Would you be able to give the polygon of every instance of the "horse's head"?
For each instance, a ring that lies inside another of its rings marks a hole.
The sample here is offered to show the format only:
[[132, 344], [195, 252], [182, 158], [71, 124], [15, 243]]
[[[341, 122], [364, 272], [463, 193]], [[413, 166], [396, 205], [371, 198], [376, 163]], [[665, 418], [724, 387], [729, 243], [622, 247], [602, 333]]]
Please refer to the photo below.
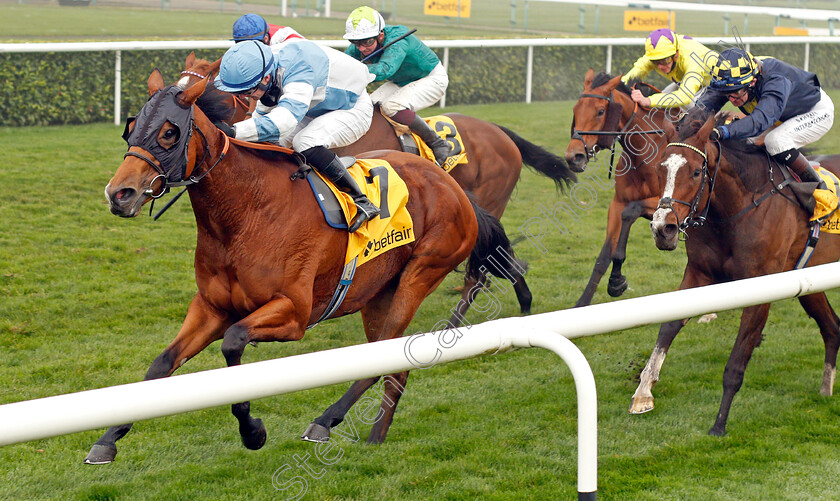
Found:
[[178, 82], [178, 85], [183, 88], [189, 87], [197, 82], [206, 78], [212, 74], [218, 72], [221, 62], [221, 58], [213, 62], [202, 59], [196, 58], [194, 52], [191, 52], [186, 59], [184, 69], [181, 73], [181, 78]]
[[[212, 78], [206, 87], [203, 98], [198, 103], [204, 112], [214, 121], [222, 121], [230, 125], [249, 118], [253, 112], [258, 101], [217, 90]], [[183, 88], [187, 88], [204, 79], [218, 72], [221, 62], [221, 58], [212, 62], [202, 59], [196, 58], [192, 51], [185, 61], [185, 68], [181, 73], [181, 77], [177, 85]]]
[[160, 72], [155, 68], [148, 80], [150, 98], [135, 118], [128, 120], [123, 136], [129, 146], [122, 163], [106, 187], [105, 194], [112, 213], [124, 217], [136, 217], [143, 204], [164, 194], [172, 184], [183, 181], [195, 165], [196, 158], [195, 149], [190, 147], [194, 124], [193, 105], [205, 89], [206, 79], [184, 90], [178, 86], [165, 87]]
[[703, 224], [713, 181], [709, 175], [710, 169], [716, 168], [709, 162], [716, 162], [715, 158], [710, 157], [707, 145], [710, 134], [714, 127], [714, 115], [699, 108], [693, 108], [680, 125], [676, 140], [668, 144], [662, 158], [664, 159], [658, 171], [663, 191], [657, 209], [654, 213], [650, 225], [657, 248], [664, 250], [674, 250], [677, 245], [679, 234], [689, 228]]
[[[601, 73], [596, 76], [591, 68], [586, 75], [584, 83], [584, 91], [573, 108], [573, 116], [571, 136], [572, 138], [566, 150], [565, 157], [571, 169], [576, 172], [582, 172], [585, 168], [588, 161], [599, 149], [608, 148], [615, 142], [616, 135], [608, 132], [618, 132], [623, 108], [620, 102], [616, 101], [617, 94], [613, 92], [620, 86], [625, 87], [621, 82], [621, 75], [614, 77], [606, 73]], [[600, 134], [605, 131], [609, 134]]]

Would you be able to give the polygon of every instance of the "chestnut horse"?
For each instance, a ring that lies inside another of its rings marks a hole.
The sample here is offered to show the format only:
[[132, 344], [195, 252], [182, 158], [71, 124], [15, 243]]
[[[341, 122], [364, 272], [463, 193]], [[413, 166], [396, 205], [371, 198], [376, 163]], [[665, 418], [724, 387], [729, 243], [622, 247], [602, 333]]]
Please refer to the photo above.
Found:
[[[805, 249], [809, 234], [809, 214], [797, 203], [791, 188], [777, 165], [770, 161], [765, 151], [738, 139], [718, 143], [708, 140], [715, 123], [714, 118], [704, 110], [696, 108], [691, 110], [680, 127], [675, 142], [668, 144], [660, 170], [661, 199], [652, 220], [651, 228], [657, 247], [663, 250], [674, 250], [681, 232], [685, 234], [687, 263], [680, 289], [684, 289], [792, 270]], [[742, 384], [745, 370], [754, 350], [762, 340], [762, 332], [768, 317], [770, 303], [744, 308], [737, 337], [723, 375], [723, 395], [718, 415], [709, 434], [723, 436], [732, 401]], [[832, 395], [838, 346], [840, 342], [839, 320], [823, 292], [798, 298], [803, 308], [818, 324], [825, 346], [825, 358], [821, 395]], [[639, 386], [634, 395], [630, 413], [642, 413], [653, 409], [652, 386], [658, 381], [661, 367], [671, 343], [685, 323], [687, 319], [662, 324], [651, 358], [641, 373]], [[815, 265], [837, 261], [840, 256], [840, 235], [823, 232], [808, 264]]]
[[609, 279], [608, 292], [613, 298], [622, 295], [628, 287], [627, 278], [620, 272], [626, 257], [626, 248], [631, 226], [640, 217], [650, 219], [656, 208], [661, 192], [657, 170], [667, 139], [674, 131], [670, 114], [661, 110], [639, 108], [630, 97], [631, 89], [621, 82], [621, 77], [602, 73], [597, 75], [590, 69], [585, 76], [584, 92], [573, 108], [572, 138], [564, 155], [571, 169], [581, 173], [598, 150], [612, 148], [617, 140], [623, 148], [615, 174], [614, 196], [608, 210], [606, 239], [598, 257], [588, 283], [575, 306], [585, 306], [590, 304], [600, 281], [612, 261], [612, 269]]
[[[174, 185], [187, 184], [198, 230], [195, 260], [197, 290], [178, 335], [151, 365], [144, 379], [165, 378], [215, 340], [223, 339], [221, 349], [228, 366], [239, 365], [247, 343], [300, 340], [308, 326], [318, 321], [326, 310], [341, 277], [349, 233], [328, 226], [306, 181], [294, 182], [300, 164], [292, 156], [233, 145], [204, 114], [200, 105], [208, 78], [184, 89], [179, 86], [165, 87], [160, 73], [155, 69], [148, 81], [150, 97], [131, 128], [144, 142], [138, 147], [136, 139], [104, 191], [112, 213], [124, 217], [136, 217], [142, 205]], [[510, 245], [498, 221], [473, 203], [453, 179], [431, 162], [406, 153], [390, 151], [359, 155], [388, 161], [405, 182], [410, 193], [406, 207], [413, 220], [415, 241], [387, 252], [358, 267], [344, 301], [330, 319], [360, 311], [368, 342], [400, 337], [422, 302], [473, 249], [466, 271], [472, 276]], [[309, 426], [304, 438], [315, 441], [327, 441], [330, 427], [337, 425], [360, 396], [380, 378], [356, 381], [342, 398]], [[407, 371], [389, 376], [392, 384], [385, 386], [380, 417], [371, 429], [368, 443], [384, 442], [408, 375]], [[249, 401], [232, 405], [244, 446], [258, 450], [267, 439], [262, 420], [251, 417]], [[90, 450], [85, 462], [97, 464], [112, 462], [117, 452], [115, 442], [129, 431], [131, 424], [109, 428]]]
[[[497, 219], [501, 218], [520, 175], [523, 162], [554, 181], [561, 191], [576, 180], [575, 174], [571, 172], [563, 159], [526, 140], [504, 127], [472, 117], [454, 113], [444, 114], [453, 120], [464, 143], [468, 163], [456, 166], [449, 173], [464, 190], [473, 194], [478, 205], [485, 209]], [[362, 152], [382, 149], [401, 150], [401, 145], [393, 127], [378, 110], [377, 105], [369, 131], [357, 143], [333, 150], [340, 155], [355, 155]], [[465, 281], [462, 298], [454, 309], [449, 324], [458, 325], [484, 282], [483, 275], [477, 281], [469, 277]], [[525, 264], [511, 267], [515, 274], [510, 276], [522, 313], [530, 313], [532, 295], [523, 276]], [[212, 63], [195, 57], [192, 53], [186, 62], [185, 81], [203, 76], [217, 69], [221, 60]], [[232, 114], [230, 109], [220, 109], [214, 119], [221, 119], [231, 124], [247, 118], [248, 107], [240, 103], [233, 103], [238, 107], [232, 121], [226, 118]]]

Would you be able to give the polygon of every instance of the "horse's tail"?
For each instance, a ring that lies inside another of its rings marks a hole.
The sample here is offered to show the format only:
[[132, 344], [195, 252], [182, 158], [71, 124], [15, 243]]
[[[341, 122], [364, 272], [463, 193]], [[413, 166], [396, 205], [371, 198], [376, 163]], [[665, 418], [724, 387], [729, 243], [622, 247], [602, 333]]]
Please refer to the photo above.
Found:
[[561, 191], [568, 187], [577, 180], [575, 174], [571, 171], [563, 158], [555, 155], [541, 147], [526, 140], [506, 127], [494, 123], [514, 142], [520, 152], [524, 163], [530, 166], [540, 173], [552, 179]]
[[517, 278], [524, 275], [528, 268], [527, 262], [517, 259], [514, 255], [511, 243], [500, 221], [484, 209], [477, 205], [472, 196], [468, 194], [478, 222], [478, 236], [474, 247], [467, 262], [466, 272], [468, 278], [477, 279], [488, 272], [497, 277], [513, 281]]

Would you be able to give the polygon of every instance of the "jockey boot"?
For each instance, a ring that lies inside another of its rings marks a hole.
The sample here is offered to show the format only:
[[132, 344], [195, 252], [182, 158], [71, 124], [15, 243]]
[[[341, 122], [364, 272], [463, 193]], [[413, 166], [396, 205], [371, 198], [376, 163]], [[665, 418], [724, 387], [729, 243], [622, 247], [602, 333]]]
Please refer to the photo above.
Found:
[[409, 126], [410, 130], [418, 136], [431, 148], [438, 166], [444, 167], [446, 161], [450, 154], [451, 148], [450, 144], [444, 140], [419, 116], [415, 114], [414, 118]]
[[803, 155], [796, 149], [790, 149], [775, 156], [787, 165], [793, 171], [798, 175], [803, 182], [814, 182], [818, 183], [817, 189], [828, 189], [825, 183], [804, 155]]
[[308, 149], [302, 152], [310, 165], [332, 182], [341, 191], [348, 194], [352, 197], [357, 208], [357, 215], [349, 225], [348, 232], [353, 233], [359, 229], [363, 223], [379, 215], [380, 209], [372, 203], [363, 192], [336, 155], [324, 147], [319, 146]]

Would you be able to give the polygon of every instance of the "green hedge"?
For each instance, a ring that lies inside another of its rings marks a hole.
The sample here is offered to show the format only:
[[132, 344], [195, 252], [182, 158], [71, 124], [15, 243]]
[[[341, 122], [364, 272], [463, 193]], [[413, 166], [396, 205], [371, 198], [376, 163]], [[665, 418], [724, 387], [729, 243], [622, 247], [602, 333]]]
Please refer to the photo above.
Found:
[[[114, 52], [81, 52], [77, 53], [0, 53], [0, 126], [78, 124], [113, 120]], [[524, 101], [527, 47], [491, 48], [450, 49], [450, 83], [446, 98], [449, 105]], [[589, 67], [601, 72], [605, 69], [606, 47], [535, 47], [532, 94], [533, 101], [566, 100], [575, 98], [582, 92], [583, 76]], [[189, 50], [165, 51], [123, 51], [122, 56], [121, 120], [137, 112], [147, 98], [146, 80], [155, 67], [159, 68], [168, 82], [177, 80]], [[819, 75], [822, 85], [828, 88], [840, 88], [840, 44], [811, 44], [810, 67]], [[804, 61], [804, 45], [755, 45], [751, 47], [752, 54], [774, 56], [801, 67]], [[630, 68], [641, 52], [641, 46], [613, 46], [612, 73], [617, 74]], [[199, 57], [210, 60], [220, 58], [224, 50], [197, 51]], [[669, 82], [652, 73], [648, 82], [661, 88]], [[442, 57], [442, 49], [436, 52]]]

